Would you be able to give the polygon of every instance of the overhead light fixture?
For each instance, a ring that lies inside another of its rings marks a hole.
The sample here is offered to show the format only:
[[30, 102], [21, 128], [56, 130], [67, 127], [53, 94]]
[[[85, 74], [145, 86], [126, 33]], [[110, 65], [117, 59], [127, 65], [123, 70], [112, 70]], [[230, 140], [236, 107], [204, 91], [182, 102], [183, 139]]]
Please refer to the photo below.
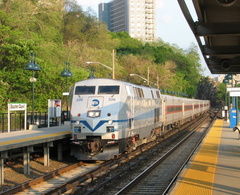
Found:
[[233, 5], [236, 1], [237, 0], [216, 0], [218, 4], [222, 5], [220, 6], [228, 7]]
[[228, 60], [223, 60], [221, 64], [222, 68], [225, 70], [229, 70], [230, 66], [230, 64]]

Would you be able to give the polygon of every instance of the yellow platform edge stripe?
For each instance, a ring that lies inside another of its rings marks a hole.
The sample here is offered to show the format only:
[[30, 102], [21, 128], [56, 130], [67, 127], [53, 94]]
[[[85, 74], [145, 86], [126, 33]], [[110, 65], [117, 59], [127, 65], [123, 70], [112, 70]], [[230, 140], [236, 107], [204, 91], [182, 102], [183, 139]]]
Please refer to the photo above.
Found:
[[217, 119], [213, 125], [206, 138], [202, 142], [201, 146], [188, 165], [186, 169], [180, 177], [178, 182], [171, 194], [172, 195], [210, 195], [212, 194], [213, 187], [217, 161], [218, 159], [218, 151], [221, 138], [223, 124], [223, 120]]
[[21, 139], [14, 140], [2, 142], [0, 142], [0, 145], [6, 145], [15, 143], [28, 141], [31, 140], [35, 140], [44, 138], [56, 136], [60, 135], [69, 134], [72, 132], [70, 131], [67, 131], [63, 132], [51, 134], [44, 135], [40, 136], [32, 137]]

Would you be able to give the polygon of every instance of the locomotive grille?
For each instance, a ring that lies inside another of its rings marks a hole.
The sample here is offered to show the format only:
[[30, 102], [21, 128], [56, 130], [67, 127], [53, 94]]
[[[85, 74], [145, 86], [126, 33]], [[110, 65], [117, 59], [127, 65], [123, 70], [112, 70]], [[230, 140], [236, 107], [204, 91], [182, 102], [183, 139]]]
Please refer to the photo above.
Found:
[[101, 136], [86, 136], [86, 140], [89, 142], [98, 141], [96, 140], [101, 140]]

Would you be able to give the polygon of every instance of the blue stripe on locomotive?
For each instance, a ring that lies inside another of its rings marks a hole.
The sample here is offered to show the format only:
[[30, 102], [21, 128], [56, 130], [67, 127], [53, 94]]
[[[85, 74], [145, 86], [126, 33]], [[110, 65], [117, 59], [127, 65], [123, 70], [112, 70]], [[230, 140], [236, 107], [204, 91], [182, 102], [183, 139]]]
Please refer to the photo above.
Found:
[[[88, 122], [84, 120], [85, 121], [80, 121], [80, 123], [82, 123], [84, 125], [93, 132], [97, 130], [99, 128], [105, 123], [108, 123], [108, 120], [103, 120], [99, 121], [99, 123], [93, 128], [90, 126]], [[125, 119], [127, 120], [113, 120], [113, 122], [126, 122], [129, 120]], [[72, 121], [72, 123], [75, 123], [77, 121]]]

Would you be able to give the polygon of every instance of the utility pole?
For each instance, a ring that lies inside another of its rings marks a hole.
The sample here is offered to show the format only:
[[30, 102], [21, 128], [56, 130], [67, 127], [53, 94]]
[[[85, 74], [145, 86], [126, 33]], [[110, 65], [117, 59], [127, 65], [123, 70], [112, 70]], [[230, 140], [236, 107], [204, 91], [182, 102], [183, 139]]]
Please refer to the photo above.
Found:
[[112, 53], [112, 78], [115, 79], [115, 52], [113, 48]]
[[149, 85], [149, 67], [148, 65], [147, 78], [147, 85]]

